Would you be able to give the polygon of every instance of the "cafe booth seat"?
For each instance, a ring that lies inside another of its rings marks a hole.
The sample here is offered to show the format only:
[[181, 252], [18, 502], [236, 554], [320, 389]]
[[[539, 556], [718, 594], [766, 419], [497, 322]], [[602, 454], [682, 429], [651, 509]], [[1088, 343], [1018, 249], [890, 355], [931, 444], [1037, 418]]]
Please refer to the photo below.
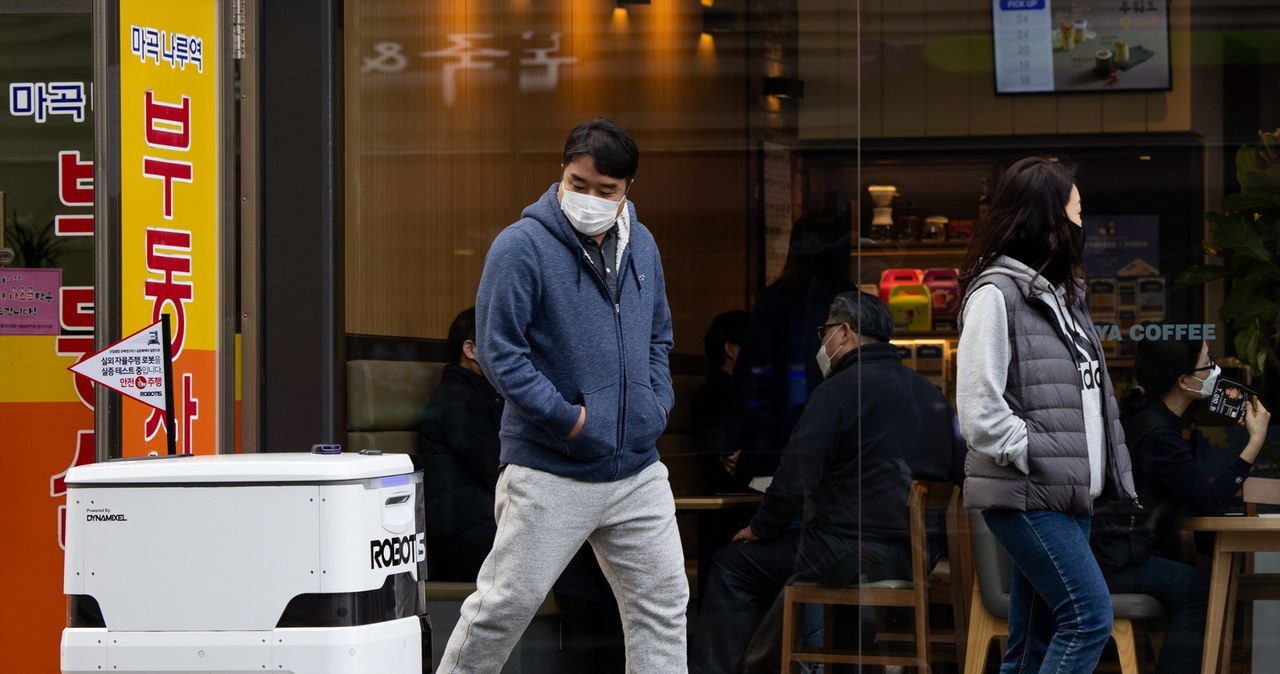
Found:
[[676, 497], [707, 494], [699, 463], [700, 449], [697, 445], [694, 434], [692, 407], [693, 398], [704, 380], [703, 376], [683, 375], [672, 375], [675, 403], [669, 414], [666, 429], [657, 441], [660, 458], [668, 470], [673, 493]]
[[347, 363], [347, 444], [343, 447], [349, 451], [376, 449], [386, 453], [414, 454], [417, 450], [420, 424], [428, 402], [441, 378], [445, 364], [436, 362], [375, 360], [352, 360]]
[[[656, 442], [660, 459], [667, 469], [674, 497], [701, 496], [709, 493], [702, 475], [700, 463], [700, 452], [693, 431], [692, 401], [698, 389], [706, 379], [701, 375], [688, 375], [674, 374], [672, 378], [675, 397], [675, 403], [669, 415], [666, 429]], [[691, 513], [677, 513], [677, 522], [686, 561], [685, 568], [690, 587], [691, 597], [698, 598], [698, 516]]]
[[[352, 360], [347, 363], [347, 451], [375, 449], [385, 453], [416, 454], [420, 425], [428, 402], [440, 380], [445, 364], [437, 362], [378, 360]], [[573, 668], [562, 645], [563, 619], [571, 610], [557, 602], [553, 594], [549, 593], [502, 670], [503, 674], [568, 671]], [[432, 620], [435, 637], [432, 641], [432, 663], [438, 663], [458, 618], [462, 602], [476, 590], [475, 583], [431, 580], [428, 565], [428, 579], [423, 585], [427, 611]]]

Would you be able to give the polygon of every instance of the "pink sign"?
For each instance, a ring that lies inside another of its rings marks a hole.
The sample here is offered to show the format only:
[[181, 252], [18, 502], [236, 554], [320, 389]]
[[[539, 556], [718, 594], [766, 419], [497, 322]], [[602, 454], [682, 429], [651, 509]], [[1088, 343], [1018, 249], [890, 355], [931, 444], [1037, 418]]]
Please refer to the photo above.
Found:
[[59, 310], [59, 300], [62, 272], [61, 268], [0, 268], [0, 335], [60, 335]]

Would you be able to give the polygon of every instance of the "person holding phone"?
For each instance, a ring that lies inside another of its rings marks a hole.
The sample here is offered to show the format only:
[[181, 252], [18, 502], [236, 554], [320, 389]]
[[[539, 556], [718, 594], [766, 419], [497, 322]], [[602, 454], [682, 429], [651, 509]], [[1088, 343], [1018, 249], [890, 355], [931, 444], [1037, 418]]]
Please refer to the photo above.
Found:
[[1221, 370], [1211, 357], [1208, 343], [1202, 340], [1139, 341], [1135, 356], [1135, 377], [1137, 386], [1126, 393], [1121, 401], [1121, 418], [1134, 464], [1135, 483], [1144, 504], [1148, 493], [1156, 505], [1166, 504], [1187, 515], [1214, 516], [1239, 510], [1242, 504], [1238, 493], [1264, 443], [1270, 419], [1270, 412], [1255, 398], [1244, 404], [1245, 414], [1239, 421], [1248, 431], [1249, 439], [1238, 455], [1220, 474], [1210, 474], [1201, 469], [1181, 433], [1181, 419], [1192, 405], [1211, 396], [1220, 379]]
[[[1242, 451], [1217, 475], [1202, 470], [1181, 433], [1181, 418], [1195, 402], [1209, 398], [1220, 380], [1221, 370], [1211, 357], [1207, 342], [1200, 340], [1139, 341], [1135, 361], [1136, 386], [1121, 399], [1121, 419], [1132, 458], [1135, 485], [1144, 508], [1142, 512], [1127, 512], [1106, 508], [1096, 508], [1091, 545], [1111, 593], [1144, 593], [1159, 599], [1168, 615], [1165, 637], [1155, 674], [1182, 674], [1200, 670], [1208, 588], [1207, 573], [1187, 562], [1177, 525], [1178, 518], [1187, 515], [1217, 516], [1240, 509], [1238, 494], [1265, 440], [1270, 414], [1256, 399], [1245, 403], [1245, 417], [1239, 421], [1248, 429], [1249, 439]], [[1243, 389], [1234, 389], [1240, 395], [1249, 395]]]

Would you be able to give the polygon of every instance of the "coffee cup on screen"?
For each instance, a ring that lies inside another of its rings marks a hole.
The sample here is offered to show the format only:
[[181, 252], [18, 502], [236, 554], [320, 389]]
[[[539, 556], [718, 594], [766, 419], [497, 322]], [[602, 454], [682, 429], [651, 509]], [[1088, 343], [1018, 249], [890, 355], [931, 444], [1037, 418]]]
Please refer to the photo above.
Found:
[[1111, 49], [1100, 49], [1095, 52], [1095, 63], [1094, 74], [1100, 77], [1107, 77], [1113, 68], [1114, 54]]
[[1114, 62], [1119, 65], [1122, 65], [1128, 63], [1130, 56], [1129, 46], [1125, 40], [1116, 40], [1113, 45], [1114, 53]]
[[1075, 44], [1079, 44], [1085, 41], [1088, 37], [1088, 19], [1075, 19], [1072, 23]]
[[1069, 50], [1074, 46], [1075, 42], [1074, 30], [1072, 24], [1069, 22], [1064, 22], [1059, 25], [1059, 30], [1064, 48]]

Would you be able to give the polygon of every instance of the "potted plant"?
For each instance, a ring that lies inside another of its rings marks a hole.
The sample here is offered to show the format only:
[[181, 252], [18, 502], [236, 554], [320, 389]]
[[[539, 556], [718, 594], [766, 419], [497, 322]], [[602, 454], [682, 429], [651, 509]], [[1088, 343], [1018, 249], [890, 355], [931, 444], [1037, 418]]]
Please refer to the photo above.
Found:
[[54, 234], [54, 222], [52, 218], [43, 228], [36, 230], [23, 226], [19, 221], [15, 210], [12, 215], [12, 224], [5, 227], [4, 246], [12, 250], [15, 255], [12, 266], [35, 268], [58, 266], [58, 257], [63, 253], [64, 243]]
[[1203, 245], [1208, 254], [1222, 258], [1224, 263], [1192, 265], [1175, 280], [1174, 288], [1180, 289], [1220, 279], [1228, 281], [1228, 290], [1219, 315], [1234, 336], [1235, 354], [1266, 382], [1268, 370], [1280, 372], [1280, 128], [1273, 132], [1261, 132], [1259, 145], [1241, 147], [1236, 154], [1237, 179], [1242, 190], [1222, 197], [1221, 212], [1208, 212], [1205, 218], [1217, 224], [1211, 236]]

